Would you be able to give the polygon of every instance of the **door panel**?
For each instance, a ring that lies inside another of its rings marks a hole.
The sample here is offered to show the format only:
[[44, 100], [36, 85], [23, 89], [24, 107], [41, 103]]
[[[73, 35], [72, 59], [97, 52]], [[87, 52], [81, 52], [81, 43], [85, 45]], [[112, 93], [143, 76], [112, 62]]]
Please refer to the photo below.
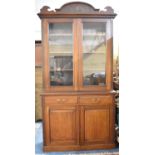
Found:
[[47, 122], [49, 125], [49, 138], [50, 144], [63, 144], [61, 145], [70, 144], [76, 144], [77, 140], [77, 135], [76, 137], [77, 129], [77, 111], [75, 107], [76, 106], [64, 106], [66, 107], [58, 106], [50, 106], [49, 111], [49, 122]]
[[107, 142], [110, 136], [110, 112], [108, 106], [82, 106], [81, 109], [81, 134], [81, 142], [84, 143], [102, 143]]
[[52, 20], [48, 20], [45, 24], [46, 29], [47, 28], [46, 32], [44, 32], [46, 35], [44, 42], [47, 44], [43, 44], [44, 48], [45, 48], [44, 57], [44, 77], [45, 81], [44, 82], [45, 88], [48, 92], [50, 90], [55, 91], [59, 91], [72, 90], [77, 89], [77, 76], [76, 74], [77, 66], [75, 62], [76, 58], [76, 51], [75, 47], [77, 40], [75, 43], [76, 31], [76, 21], [72, 19], [56, 19]]
[[50, 72], [50, 85], [53, 86], [72, 86], [73, 84], [73, 40], [72, 27], [72, 23], [50, 23], [49, 26], [49, 54]]
[[82, 19], [81, 24], [81, 28], [80, 26], [81, 31], [81, 33], [80, 31], [81, 36], [79, 44], [80, 50], [79, 56], [81, 61], [80, 66], [80, 73], [79, 77], [80, 85], [80, 90], [104, 90], [106, 86], [106, 57], [107, 53], [106, 48], [106, 21], [101, 20], [99, 21], [94, 20], [93, 22], [90, 18], [90, 20]]
[[83, 56], [83, 84], [84, 86], [89, 85], [93, 85], [104, 86], [105, 84], [105, 71], [106, 45], [106, 23], [100, 22], [102, 23], [88, 22], [83, 22], [83, 46], [82, 44], [83, 53], [82, 58]]
[[[112, 52], [111, 44], [110, 44], [112, 40], [112, 33], [110, 33], [110, 31], [112, 24], [110, 20], [94, 19], [81, 19], [81, 23], [79, 23], [79, 58], [80, 62], [79, 65], [79, 89], [83, 91], [97, 91], [110, 90], [112, 87], [111, 82], [112, 84], [112, 71], [111, 73], [112, 67], [112, 56], [111, 52]], [[108, 40], [110, 39], [111, 41]]]

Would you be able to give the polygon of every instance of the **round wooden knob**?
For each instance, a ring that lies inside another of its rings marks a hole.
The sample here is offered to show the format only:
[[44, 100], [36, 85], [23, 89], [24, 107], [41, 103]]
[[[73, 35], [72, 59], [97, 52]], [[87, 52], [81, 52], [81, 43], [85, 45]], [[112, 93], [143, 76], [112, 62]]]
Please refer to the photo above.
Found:
[[57, 99], [57, 102], [60, 102], [61, 100], [62, 99]]
[[62, 99], [63, 102], [67, 101], [65, 100], [67, 99]]

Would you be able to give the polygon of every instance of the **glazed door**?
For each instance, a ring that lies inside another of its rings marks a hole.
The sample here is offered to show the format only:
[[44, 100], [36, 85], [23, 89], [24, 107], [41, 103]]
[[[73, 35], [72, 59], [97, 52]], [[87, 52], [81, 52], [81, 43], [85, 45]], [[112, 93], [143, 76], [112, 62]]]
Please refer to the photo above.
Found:
[[112, 60], [112, 47], [109, 43], [108, 39], [111, 38], [111, 22], [107, 20], [99, 19], [82, 19], [80, 25], [79, 31], [80, 31], [81, 36], [79, 40], [79, 48], [80, 46], [79, 55], [80, 65], [79, 69], [80, 71], [79, 76], [80, 90], [86, 90], [90, 91], [99, 90], [106, 90], [112, 86], [108, 83], [112, 83], [111, 74], [112, 74], [111, 70], [112, 64], [111, 66]]
[[70, 106], [52, 105], [46, 107], [45, 116], [46, 117], [45, 122], [44, 121], [46, 127], [44, 133], [45, 131], [45, 145], [66, 145], [70, 144], [75, 145], [77, 144], [78, 137], [77, 132], [78, 134], [78, 113], [76, 107], [77, 106]]
[[62, 91], [67, 90], [74, 90], [77, 84], [76, 66], [75, 62], [76, 54], [74, 53], [77, 53], [75, 48], [76, 44], [74, 37], [75, 37], [76, 33], [76, 23], [74, 20], [70, 19], [54, 19], [50, 20], [42, 21], [46, 23], [42, 25], [46, 27], [44, 35], [44, 40], [45, 44], [43, 44], [45, 50], [44, 53], [44, 75], [45, 79], [44, 84], [46, 90]]

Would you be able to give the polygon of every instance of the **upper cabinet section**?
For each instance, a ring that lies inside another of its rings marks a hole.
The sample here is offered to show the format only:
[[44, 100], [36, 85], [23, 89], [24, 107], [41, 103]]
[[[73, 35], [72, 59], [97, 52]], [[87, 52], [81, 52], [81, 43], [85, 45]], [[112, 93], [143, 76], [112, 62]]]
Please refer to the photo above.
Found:
[[113, 36], [112, 31], [113, 19], [116, 15], [111, 7], [106, 7], [104, 11], [100, 11], [89, 4], [81, 2], [74, 2], [63, 5], [60, 9], [56, 9], [50, 12], [49, 7], [45, 6], [40, 10], [39, 16], [42, 22], [42, 41], [43, 63], [43, 86], [44, 90], [48, 92], [59, 91], [63, 92], [70, 91], [82, 91], [80, 92], [89, 91], [112, 91], [112, 68]]
[[83, 2], [71, 2], [63, 5], [60, 9], [50, 10], [50, 7], [46, 6], [42, 7], [40, 11], [40, 13], [38, 13], [38, 16], [41, 18], [48, 18], [63, 17], [88, 17], [109, 18], [115, 18], [116, 14], [112, 8], [108, 6], [103, 10], [96, 9], [91, 5], [87, 3]]

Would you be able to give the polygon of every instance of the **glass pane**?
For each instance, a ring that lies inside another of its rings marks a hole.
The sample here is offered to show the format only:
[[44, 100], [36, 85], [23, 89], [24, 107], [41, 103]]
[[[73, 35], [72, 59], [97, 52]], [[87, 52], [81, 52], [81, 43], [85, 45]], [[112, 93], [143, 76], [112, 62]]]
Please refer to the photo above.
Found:
[[73, 42], [72, 27], [72, 23], [55, 23], [53, 24], [49, 24], [49, 55], [50, 73], [50, 85], [53, 86], [68, 86], [73, 85]]
[[97, 85], [104, 86], [105, 84], [105, 74], [106, 48], [106, 23], [101, 22], [103, 23], [97, 22], [98, 23], [85, 22], [87, 23], [83, 23], [83, 84], [86, 85]]

